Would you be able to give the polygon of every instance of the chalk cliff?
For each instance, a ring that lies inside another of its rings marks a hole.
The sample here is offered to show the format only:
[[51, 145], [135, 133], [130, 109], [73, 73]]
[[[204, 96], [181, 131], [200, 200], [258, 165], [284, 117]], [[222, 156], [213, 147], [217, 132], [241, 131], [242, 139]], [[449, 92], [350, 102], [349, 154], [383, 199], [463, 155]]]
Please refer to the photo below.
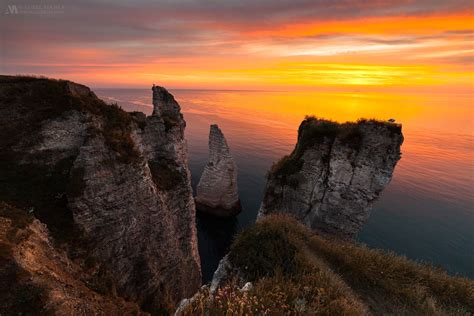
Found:
[[272, 213], [289, 213], [313, 229], [348, 237], [354, 237], [368, 219], [372, 206], [391, 179], [396, 164], [401, 156], [400, 149], [403, 139], [400, 125], [394, 123], [371, 120], [361, 120], [356, 123], [339, 124], [334, 122], [308, 117], [299, 127], [297, 145], [292, 153], [273, 165], [270, 171], [259, 216]]
[[162, 87], [153, 87], [154, 114], [148, 117], [141, 113], [128, 113], [115, 106], [105, 104], [87, 87], [67, 81], [33, 78], [0, 76], [0, 122], [3, 127], [0, 131], [0, 199], [30, 209], [39, 220], [46, 224], [56, 242], [71, 250], [71, 257], [94, 258], [110, 270], [119, 295], [140, 305], [143, 310], [155, 313], [173, 309], [176, 302], [199, 289], [201, 279], [195, 223], [195, 208], [190, 181], [190, 174], [187, 163], [187, 150], [184, 135], [185, 123], [176, 100]]
[[225, 138], [222, 132], [216, 124], [210, 126], [209, 143], [209, 160], [204, 170], [200, 180], [197, 186], [196, 206], [199, 211], [222, 217], [235, 215], [241, 211], [240, 199], [239, 198], [237, 182], [237, 168], [228, 146]]

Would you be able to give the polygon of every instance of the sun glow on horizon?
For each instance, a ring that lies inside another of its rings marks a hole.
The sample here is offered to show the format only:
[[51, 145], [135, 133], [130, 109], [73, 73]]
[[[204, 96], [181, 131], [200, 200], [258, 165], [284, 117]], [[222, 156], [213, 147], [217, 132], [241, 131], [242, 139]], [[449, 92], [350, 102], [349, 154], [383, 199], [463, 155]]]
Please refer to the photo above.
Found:
[[[231, 6], [216, 3], [214, 9], [222, 14], [211, 14], [202, 8], [175, 4], [160, 5], [162, 15], [151, 9], [145, 10], [147, 5], [126, 7], [108, 5], [106, 17], [101, 15], [100, 6], [94, 12], [72, 3], [64, 15], [40, 17], [28, 16], [7, 16], [0, 22], [4, 33], [3, 72], [11, 74], [35, 74], [78, 81], [96, 87], [147, 87], [154, 82], [171, 88], [270, 89], [356, 88], [367, 89], [432, 90], [450, 92], [473, 92], [474, 37], [473, 8], [460, 2], [431, 5], [415, 1], [402, 4], [388, 0], [375, 3], [352, 1], [329, 8], [315, 4], [306, 4], [301, 8], [280, 7], [275, 4], [249, 4], [237, 11]], [[87, 13], [91, 24], [83, 25], [81, 15]], [[33, 28], [37, 29], [38, 36], [32, 33]]]

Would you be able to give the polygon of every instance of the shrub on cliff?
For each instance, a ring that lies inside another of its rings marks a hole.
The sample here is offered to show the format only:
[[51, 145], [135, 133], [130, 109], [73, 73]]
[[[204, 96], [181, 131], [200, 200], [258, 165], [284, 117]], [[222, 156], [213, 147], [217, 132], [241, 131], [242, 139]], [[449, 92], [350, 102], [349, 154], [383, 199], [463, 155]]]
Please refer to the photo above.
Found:
[[[103, 135], [108, 146], [117, 153], [118, 159], [125, 163], [134, 162], [140, 154], [130, 136], [132, 118], [130, 114], [124, 111], [116, 104], [108, 104], [98, 98], [86, 87], [64, 80], [56, 80], [43, 77], [21, 76], [14, 77], [6, 76], [0, 76], [1, 87], [0, 92], [0, 98], [3, 103], [12, 106], [24, 107], [28, 109], [24, 116], [13, 119], [9, 122], [9, 126], [4, 126], [4, 131], [14, 130], [16, 133], [9, 133], [9, 137], [0, 137], [0, 147], [6, 147], [16, 143], [27, 135], [32, 142], [40, 142], [38, 131], [45, 120], [52, 120], [60, 116], [66, 111], [75, 110], [82, 112], [87, 112], [98, 116], [103, 122], [103, 126], [100, 131]], [[73, 89], [82, 89], [81, 93], [76, 93]], [[23, 121], [29, 123], [24, 125]]]
[[128, 163], [136, 161], [140, 157], [140, 153], [136, 147], [131, 137], [131, 126], [132, 118], [130, 114], [124, 111], [116, 104], [105, 105], [107, 104], [100, 104], [100, 111], [104, 118], [105, 125], [102, 131], [108, 146], [117, 153], [118, 159], [122, 162]]
[[[355, 151], [359, 150], [363, 141], [363, 133], [360, 127], [365, 124], [371, 124], [387, 128], [392, 133], [401, 133], [401, 125], [374, 119], [360, 119], [356, 122], [350, 122], [340, 123], [325, 119], [316, 118], [315, 116], [306, 116], [304, 121], [300, 125], [298, 132], [298, 141], [296, 147], [290, 155], [285, 156], [281, 159], [273, 164], [267, 176], [268, 177], [273, 176], [281, 178], [284, 184], [288, 184], [295, 188], [298, 184], [298, 180], [291, 176], [297, 173], [302, 169], [304, 161], [302, 157], [305, 151], [309, 148], [320, 144], [323, 145], [328, 142], [330, 143], [337, 140], [341, 144], [349, 147]], [[329, 157], [326, 157], [328, 162]]]
[[238, 235], [233, 244], [230, 251], [229, 256], [230, 261], [235, 265], [242, 268], [242, 272], [245, 279], [252, 282], [263, 277], [273, 276], [279, 271], [286, 276], [299, 274], [310, 268], [305, 260], [302, 251], [305, 238], [307, 238], [309, 233], [307, 229], [294, 221], [288, 221], [282, 220], [283, 216], [277, 215], [265, 221], [265, 225], [255, 225], [249, 228]]
[[[74, 111], [85, 116], [94, 117], [93, 121], [84, 119], [84, 124], [88, 126], [87, 137], [101, 136], [119, 162], [128, 164], [139, 160], [140, 153], [131, 136], [132, 117], [115, 104], [109, 105], [98, 98], [86, 87], [68, 81], [24, 76], [18, 77], [0, 76], [0, 106], [4, 115], [0, 132], [0, 169], [2, 173], [0, 184], [0, 199], [25, 207], [35, 205], [35, 216], [47, 224], [55, 238], [62, 240], [70, 237], [73, 223], [72, 214], [67, 208], [66, 189], [68, 189], [68, 175], [72, 167], [76, 154], [72, 151], [53, 164], [38, 164], [37, 161], [47, 161], [57, 153], [49, 150], [36, 150], [32, 156], [25, 148], [34, 148], [43, 142], [42, 128], [46, 123], [67, 118], [66, 112]], [[77, 173], [73, 175], [76, 180], [72, 189], [79, 193], [81, 180]], [[22, 149], [14, 150], [19, 145]]]
[[185, 176], [179, 171], [177, 166], [171, 161], [147, 161], [152, 175], [153, 180], [159, 189], [166, 190], [171, 190], [175, 188], [185, 180]]

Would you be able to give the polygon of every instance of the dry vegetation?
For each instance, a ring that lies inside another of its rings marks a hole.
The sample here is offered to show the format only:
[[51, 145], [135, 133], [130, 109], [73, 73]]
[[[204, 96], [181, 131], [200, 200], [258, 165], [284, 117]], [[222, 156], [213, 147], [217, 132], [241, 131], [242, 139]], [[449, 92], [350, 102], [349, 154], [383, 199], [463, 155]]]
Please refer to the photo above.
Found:
[[238, 235], [231, 248], [229, 259], [239, 270], [239, 276], [245, 280], [253, 282], [253, 288], [244, 292], [238, 287], [243, 284], [234, 280], [219, 289], [216, 295], [212, 298], [207, 288], [198, 293], [196, 300], [184, 311], [184, 315], [354, 315], [375, 314], [418, 315], [466, 315], [474, 311], [474, 282], [468, 279], [449, 276], [444, 272], [427, 265], [416, 263], [390, 253], [370, 249], [351, 242], [326, 238], [313, 233], [290, 217], [281, 215], [271, 215]]
[[274, 163], [270, 171], [269, 176], [273, 175], [281, 178], [283, 182], [292, 185], [298, 183], [292, 183], [291, 175], [295, 174], [301, 170], [303, 163], [302, 156], [307, 148], [329, 141], [332, 142], [336, 137], [342, 143], [357, 151], [362, 144], [363, 136], [360, 125], [369, 124], [377, 125], [388, 129], [392, 133], [401, 133], [401, 125], [374, 119], [360, 119], [356, 122], [352, 122], [338, 123], [330, 120], [317, 118], [313, 116], [306, 116], [304, 121], [301, 124], [298, 131], [298, 142], [295, 148], [291, 154]]
[[5, 220], [11, 221], [11, 225], [0, 225], [0, 229], [5, 227], [8, 230], [0, 232], [0, 295], [1, 299], [0, 308], [0, 315], [22, 315], [20, 314], [32, 315], [41, 308], [44, 303], [46, 296], [43, 289], [31, 282], [31, 274], [18, 265], [14, 259], [14, 247], [19, 243], [28, 238], [30, 233], [28, 226], [34, 218], [24, 210], [13, 207], [3, 202], [0, 202], [0, 223]]
[[316, 235], [310, 239], [308, 244], [310, 248], [333, 267], [346, 281], [349, 285], [368, 300], [375, 303], [371, 306], [377, 313], [389, 311], [395, 313], [400, 310], [409, 313], [432, 315], [463, 314], [474, 311], [474, 282], [466, 278], [450, 276], [440, 268], [435, 268], [427, 264], [416, 263], [393, 253], [379, 251], [345, 241], [339, 241], [335, 242]]
[[0, 201], [0, 315], [138, 315], [142, 314], [136, 304], [127, 302], [117, 296], [111, 273], [102, 263], [91, 256], [72, 260], [62, 248], [53, 248], [53, 243], [46, 229], [27, 211]]
[[178, 170], [178, 166], [172, 161], [166, 160], [159, 161], [150, 160], [148, 163], [150, 170], [152, 174], [152, 178], [155, 183], [157, 187], [163, 190], [171, 190], [175, 188], [185, 180], [185, 176]]
[[[19, 76], [0, 76], [0, 113], [5, 116], [0, 131], [0, 148], [6, 149], [0, 152], [0, 168], [2, 175], [0, 182], [0, 199], [22, 207], [35, 206], [35, 216], [47, 224], [52, 233], [57, 240], [62, 240], [72, 235], [72, 214], [67, 211], [66, 191], [68, 187], [68, 176], [77, 153], [72, 153], [54, 164], [35, 163], [38, 161], [48, 161], [50, 156], [57, 153], [46, 150], [38, 151], [31, 157], [27, 157], [28, 152], [12, 149], [20, 144], [24, 148], [30, 148], [42, 143], [41, 128], [45, 121], [59, 118], [66, 112], [74, 110], [80, 112], [86, 117], [84, 122], [88, 127], [88, 137], [101, 136], [119, 162], [128, 164], [140, 161], [140, 154], [131, 137], [132, 116], [115, 104], [107, 104], [83, 87], [80, 94], [70, 90], [70, 82], [41, 77]], [[73, 181], [70, 190], [79, 193], [82, 185], [76, 173], [77, 181]], [[87, 117], [94, 115], [95, 125]], [[17, 111], [10, 111], [13, 107]]]
[[[0, 101], [4, 104], [10, 106], [18, 106], [26, 109], [24, 117], [19, 117], [13, 121], [11, 129], [15, 129], [17, 133], [12, 133], [13, 138], [2, 138], [0, 141], [14, 144], [24, 135], [28, 135], [31, 139], [31, 134], [35, 135], [38, 129], [44, 120], [57, 118], [63, 113], [70, 110], [76, 110], [96, 115], [103, 120], [103, 128], [97, 131], [103, 135], [108, 146], [117, 153], [118, 158], [127, 163], [135, 161], [139, 154], [130, 136], [132, 116], [123, 110], [116, 104], [108, 104], [95, 96], [92, 92], [88, 95], [76, 95], [69, 90], [70, 81], [52, 79], [44, 77], [24, 76], [0, 76]], [[22, 121], [27, 119], [27, 125]]]

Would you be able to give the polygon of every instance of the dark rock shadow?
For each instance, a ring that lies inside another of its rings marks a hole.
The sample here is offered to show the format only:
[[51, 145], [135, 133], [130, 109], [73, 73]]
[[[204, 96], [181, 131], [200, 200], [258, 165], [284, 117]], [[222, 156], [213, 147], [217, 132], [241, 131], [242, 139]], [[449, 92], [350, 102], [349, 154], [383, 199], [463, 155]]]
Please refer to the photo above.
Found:
[[210, 282], [220, 260], [228, 251], [237, 230], [237, 217], [223, 218], [219, 218], [202, 214], [198, 214], [197, 219], [198, 243], [202, 272], [202, 280], [204, 284]]

